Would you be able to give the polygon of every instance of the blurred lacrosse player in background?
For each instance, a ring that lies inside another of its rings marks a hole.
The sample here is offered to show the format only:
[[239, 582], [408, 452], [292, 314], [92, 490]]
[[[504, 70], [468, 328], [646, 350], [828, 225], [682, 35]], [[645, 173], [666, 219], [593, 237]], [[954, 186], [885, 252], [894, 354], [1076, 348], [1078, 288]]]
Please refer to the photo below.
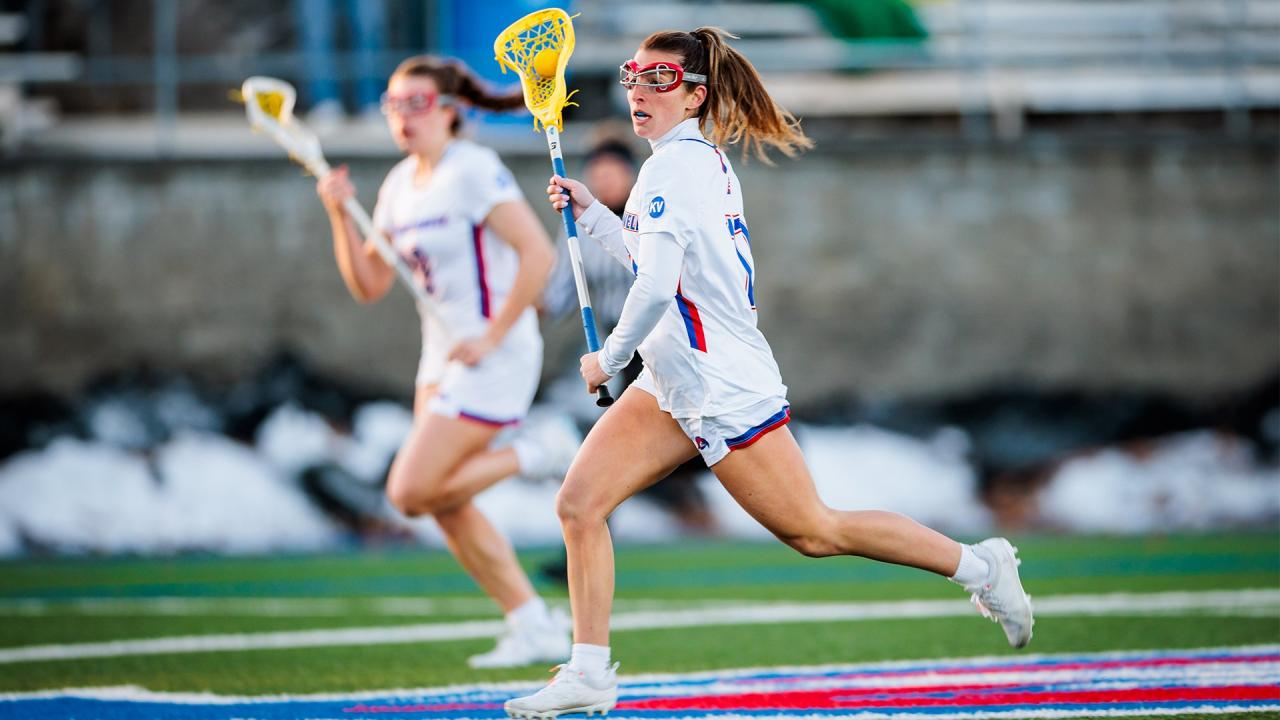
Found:
[[[521, 95], [492, 95], [463, 64], [422, 55], [404, 61], [391, 76], [382, 106], [395, 141], [407, 156], [387, 174], [378, 195], [373, 221], [413, 267], [416, 276], [439, 306], [442, 320], [422, 311], [423, 350], [417, 375], [413, 428], [391, 467], [386, 489], [390, 501], [407, 516], [432, 516], [439, 525], [451, 551], [475, 581], [505, 611], [508, 627], [493, 651], [470, 658], [472, 667], [505, 667], [563, 660], [569, 652], [566, 618], [549, 611], [518, 563], [512, 547], [472, 502], [474, 495], [509, 476], [561, 479], [578, 444], [574, 429], [550, 422], [523, 429], [509, 448], [493, 449], [491, 444], [502, 429], [520, 422], [528, 412], [539, 382], [543, 344], [533, 303], [539, 297], [554, 262], [554, 251], [544, 230], [508, 170], [493, 151], [459, 136], [462, 106], [499, 110], [522, 107]], [[344, 166], [319, 183], [318, 191], [331, 220], [337, 265], [352, 296], [362, 303], [375, 302], [389, 290], [395, 274], [360, 235], [342, 203], [356, 191]]]
[[581, 182], [553, 176], [547, 194], [557, 210], [569, 204], [581, 225], [636, 277], [618, 323], [599, 351], [581, 357], [581, 373], [590, 391], [621, 371], [639, 349], [646, 369], [591, 430], [556, 500], [566, 543], [574, 633], [573, 655], [551, 684], [532, 695], [507, 701], [505, 709], [512, 716], [536, 718], [613, 709], [617, 698], [616, 663], [610, 663], [609, 626], [614, 586], [614, 556], [606, 519], [619, 504], [699, 454], [739, 505], [780, 539], [807, 556], [855, 555], [928, 570], [965, 586], [983, 613], [1000, 623], [1011, 646], [1024, 647], [1032, 634], [1032, 608], [1019, 580], [1015, 550], [1003, 537], [965, 546], [900, 514], [880, 511], [840, 511], [827, 507], [819, 497], [798, 445], [788, 428], [789, 404], [772, 351], [757, 326], [754, 265], [738, 180], [719, 143], [738, 143], [764, 160], [766, 148], [792, 155], [813, 145], [791, 114], [772, 101], [750, 61], [726, 44], [727, 32], [705, 27], [689, 32], [654, 32], [620, 68], [636, 135], [649, 140], [653, 153], [643, 166], [621, 219], [595, 198]]

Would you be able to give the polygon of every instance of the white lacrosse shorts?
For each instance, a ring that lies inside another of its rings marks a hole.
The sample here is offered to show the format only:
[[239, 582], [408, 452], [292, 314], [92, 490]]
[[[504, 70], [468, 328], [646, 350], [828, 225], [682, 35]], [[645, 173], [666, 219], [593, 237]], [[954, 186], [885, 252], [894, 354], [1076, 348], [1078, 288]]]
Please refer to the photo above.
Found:
[[428, 402], [427, 409], [430, 413], [452, 418], [460, 418], [496, 427], [518, 424], [526, 416], [536, 393], [542, 368], [543, 344], [535, 315], [528, 313], [515, 323], [498, 347], [475, 366], [469, 367], [459, 362], [447, 362], [448, 348], [424, 347], [416, 382], [417, 386], [437, 384], [437, 392]]
[[[698, 450], [707, 466], [711, 467], [723, 459], [732, 451], [748, 447], [770, 432], [788, 423], [790, 419], [790, 410], [787, 398], [780, 396], [766, 397], [740, 410], [714, 417], [702, 417], [674, 418], [686, 435]], [[647, 367], [630, 386], [643, 391], [657, 398], [658, 394]]]

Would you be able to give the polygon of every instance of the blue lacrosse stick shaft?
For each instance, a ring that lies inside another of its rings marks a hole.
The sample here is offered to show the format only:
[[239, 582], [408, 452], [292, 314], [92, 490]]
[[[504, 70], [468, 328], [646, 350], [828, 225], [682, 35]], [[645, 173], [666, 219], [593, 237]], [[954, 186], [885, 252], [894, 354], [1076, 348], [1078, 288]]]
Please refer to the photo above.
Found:
[[[567, 235], [567, 241], [576, 289], [581, 310], [583, 326], [589, 352], [595, 353], [601, 349], [598, 333], [582, 263], [578, 236], [570, 202], [562, 209], [561, 213]], [[548, 124], [546, 132], [554, 173], [561, 177], [567, 177], [557, 128]], [[613, 400], [608, 388], [602, 384], [597, 389], [597, 406], [606, 407], [612, 404]], [[569, 191], [563, 191], [567, 197]]]

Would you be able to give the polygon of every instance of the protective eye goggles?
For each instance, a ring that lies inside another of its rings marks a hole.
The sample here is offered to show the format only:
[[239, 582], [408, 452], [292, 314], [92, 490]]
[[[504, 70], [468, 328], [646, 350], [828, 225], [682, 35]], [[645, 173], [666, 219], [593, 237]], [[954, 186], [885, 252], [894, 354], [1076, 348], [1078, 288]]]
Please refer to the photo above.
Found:
[[642, 67], [632, 59], [621, 64], [619, 68], [619, 83], [625, 87], [649, 87], [660, 93], [670, 92], [678, 87], [683, 82], [707, 84], [706, 75], [685, 72], [681, 65], [668, 62], [656, 62]]
[[380, 108], [384, 115], [392, 115], [409, 116], [423, 114], [429, 112], [436, 107], [442, 107], [451, 104], [452, 99], [448, 96], [432, 93], [419, 92], [402, 95], [392, 95], [384, 92], [381, 97]]

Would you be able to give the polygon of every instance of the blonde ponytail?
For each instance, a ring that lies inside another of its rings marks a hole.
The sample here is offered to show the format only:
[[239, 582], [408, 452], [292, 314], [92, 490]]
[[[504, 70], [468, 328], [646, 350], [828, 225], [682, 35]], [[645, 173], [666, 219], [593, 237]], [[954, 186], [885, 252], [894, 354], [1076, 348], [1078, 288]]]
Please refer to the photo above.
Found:
[[742, 145], [744, 156], [752, 154], [772, 165], [766, 150], [773, 148], [790, 157], [813, 146], [813, 141], [804, 134], [797, 118], [775, 102], [764, 87], [758, 73], [746, 57], [727, 44], [726, 39], [737, 37], [720, 28], [700, 27], [691, 32], [664, 31], [652, 34], [642, 44], [642, 48], [678, 54], [682, 59], [682, 65], [687, 72], [701, 73], [708, 77], [706, 98], [698, 110], [700, 130], [718, 145]]

